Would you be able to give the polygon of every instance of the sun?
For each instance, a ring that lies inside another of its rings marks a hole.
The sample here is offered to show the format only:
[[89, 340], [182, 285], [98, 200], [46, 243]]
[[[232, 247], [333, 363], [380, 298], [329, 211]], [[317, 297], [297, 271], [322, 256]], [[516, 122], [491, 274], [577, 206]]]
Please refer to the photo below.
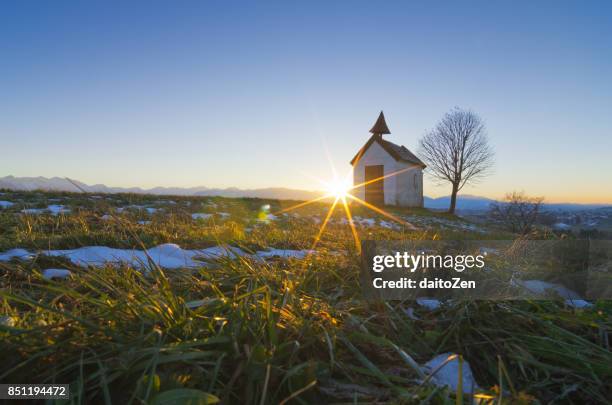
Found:
[[352, 188], [352, 183], [351, 185], [350, 179], [346, 178], [342, 179], [343, 178], [335, 178], [325, 184], [327, 194], [336, 198], [341, 199], [346, 197], [349, 192]]

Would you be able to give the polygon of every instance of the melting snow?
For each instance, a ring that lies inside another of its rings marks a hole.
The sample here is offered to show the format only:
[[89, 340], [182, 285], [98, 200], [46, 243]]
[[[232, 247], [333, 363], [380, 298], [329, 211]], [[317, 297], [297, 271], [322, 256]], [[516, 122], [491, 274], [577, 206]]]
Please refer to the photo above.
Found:
[[43, 277], [47, 279], [60, 278], [65, 278], [69, 276], [70, 276], [71, 272], [69, 270], [65, 269], [47, 269], [43, 271]]
[[312, 250], [299, 250], [281, 249], [277, 249], [273, 248], [266, 251], [258, 251], [255, 255], [263, 259], [268, 258], [278, 257], [285, 258], [296, 258], [301, 259], [315, 252]]
[[401, 229], [401, 227], [400, 225], [396, 223], [383, 220], [381, 220], [379, 224], [380, 226], [385, 228], [397, 230]]
[[585, 300], [581, 299], [568, 299], [564, 301], [566, 305], [571, 306], [575, 308], [588, 308], [593, 306], [593, 304]]
[[213, 216], [209, 213], [194, 213], [192, 214], [191, 215], [192, 219], [207, 219]]
[[355, 216], [354, 218], [353, 216], [353, 221], [361, 226], [366, 227], [371, 227], [376, 225], [376, 220], [372, 218], [363, 218], [359, 216]]
[[441, 302], [440, 301], [436, 299], [422, 298], [417, 298], [416, 302], [420, 305], [429, 309], [430, 310], [434, 310], [440, 307], [441, 306]]
[[[148, 263], [147, 253], [153, 262], [161, 267], [168, 268], [194, 267], [203, 265], [196, 258], [209, 259], [218, 258], [224, 256], [233, 256], [233, 253], [221, 247], [216, 247], [200, 250], [187, 250], [181, 249], [177, 244], [163, 244], [150, 249], [145, 252], [141, 250], [118, 249], [101, 246], [86, 247], [69, 250], [55, 250], [45, 251], [44, 253], [51, 256], [62, 256], [67, 258], [77, 265], [83, 265], [102, 266], [108, 263], [120, 264], [123, 263], [128, 264], [134, 267], [142, 267], [142, 265]], [[242, 253], [238, 248], [237, 250], [238, 255]]]
[[48, 212], [49, 210], [53, 216], [54, 215], [69, 213], [70, 211], [71, 210], [62, 205], [49, 205], [47, 208]]
[[[430, 381], [437, 386], [447, 386], [451, 388], [451, 390], [456, 391], [459, 384], [459, 358], [457, 356], [439, 369], [433, 376]], [[463, 392], [467, 394], [475, 391], [479, 388], [472, 373], [469, 363], [465, 360], [463, 360], [462, 369], [462, 384]], [[423, 367], [425, 373], [430, 374], [444, 363], [449, 357], [455, 355], [451, 353], [445, 353], [437, 356], [426, 363]]]
[[42, 214], [48, 212], [49, 212], [53, 215], [64, 214], [71, 212], [69, 211], [71, 210], [62, 205], [49, 205], [48, 207], [43, 209], [34, 208], [24, 209], [20, 211], [25, 214], [36, 215]]
[[25, 259], [29, 259], [33, 257], [31, 253], [24, 249], [16, 248], [18, 249], [13, 249], [3, 253], [0, 253], [0, 261], [9, 261], [13, 258]]
[[410, 307], [404, 310], [409, 319], [414, 320], [420, 320], [420, 319], [415, 313], [415, 312], [414, 308]]
[[24, 209], [20, 211], [25, 214], [36, 215], [42, 214], [42, 213], [46, 212], [46, 209]]
[[7, 201], [0, 201], [0, 208], [5, 209], [5, 208], [9, 208], [14, 205], [14, 203]]
[[576, 308], [590, 307], [592, 304], [586, 301], [577, 293], [569, 289], [562, 285], [539, 280], [514, 280], [513, 283], [522, 287], [535, 294], [546, 294], [547, 291], [551, 291], [555, 292], [560, 296], [565, 299], [565, 303]]
[[454, 229], [484, 233], [487, 231], [473, 224], [466, 223], [462, 221], [455, 221], [444, 218], [435, 217], [431, 216], [426, 216], [408, 215], [403, 217], [407, 222], [415, 226], [419, 226], [427, 228], [430, 227], [435, 226], [439, 227], [443, 229]]
[[[250, 256], [239, 248], [218, 246], [204, 249], [196, 249], [190, 250], [181, 248], [177, 245], [168, 243], [157, 246], [146, 251], [131, 249], [120, 249], [101, 246], [94, 246], [63, 250], [53, 250], [41, 251], [42, 254], [55, 257], [65, 257], [78, 266], [103, 266], [107, 264], [119, 265], [126, 264], [136, 268], [140, 268], [149, 261], [147, 254], [153, 262], [161, 267], [172, 269], [187, 267], [193, 267], [204, 266], [203, 260], [212, 260], [224, 257], [235, 258], [241, 256]], [[271, 249], [270, 250], [258, 251], [250, 257], [262, 259], [266, 259], [278, 257], [283, 258], [303, 258], [315, 251], [307, 250]], [[13, 250], [0, 254], [0, 261], [7, 261], [14, 257], [25, 259], [33, 258], [33, 254], [23, 249], [13, 249]]]

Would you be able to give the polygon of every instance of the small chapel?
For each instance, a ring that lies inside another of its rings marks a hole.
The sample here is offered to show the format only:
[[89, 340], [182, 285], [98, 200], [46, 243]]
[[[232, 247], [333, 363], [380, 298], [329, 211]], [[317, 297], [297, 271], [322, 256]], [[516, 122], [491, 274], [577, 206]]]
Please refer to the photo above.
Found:
[[350, 162], [353, 167], [353, 182], [355, 186], [361, 185], [352, 192], [356, 197], [376, 206], [423, 207], [423, 171], [426, 166], [420, 159], [403, 145], [398, 145], [382, 137], [391, 134], [382, 111], [377, 120], [370, 130], [371, 136]]

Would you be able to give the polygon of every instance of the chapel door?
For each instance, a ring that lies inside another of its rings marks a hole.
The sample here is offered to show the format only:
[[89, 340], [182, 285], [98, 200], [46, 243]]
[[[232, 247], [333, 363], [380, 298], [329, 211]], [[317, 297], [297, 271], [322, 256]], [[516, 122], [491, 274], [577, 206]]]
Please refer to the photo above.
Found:
[[376, 206], [384, 206], [384, 179], [382, 179], [384, 172], [384, 165], [372, 165], [370, 166], [365, 166], [365, 201]]

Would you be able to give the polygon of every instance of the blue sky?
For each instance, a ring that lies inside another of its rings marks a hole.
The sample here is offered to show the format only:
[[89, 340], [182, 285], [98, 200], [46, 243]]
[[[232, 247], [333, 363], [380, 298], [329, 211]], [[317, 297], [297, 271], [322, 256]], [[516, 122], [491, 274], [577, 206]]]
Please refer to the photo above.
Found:
[[[387, 138], [417, 151], [418, 138], [454, 105], [471, 109], [483, 116], [496, 154], [495, 174], [464, 193], [498, 197], [513, 189], [544, 196], [551, 201], [612, 202], [612, 6], [605, 2], [313, 2], [110, 2], [3, 2], [0, 19], [0, 176], [68, 176], [89, 183], [103, 183], [115, 186], [195, 186], [255, 188], [273, 186], [313, 189], [320, 187], [312, 178], [330, 178], [326, 148], [339, 171], [348, 171], [350, 158], [367, 139], [369, 129], [383, 108], [392, 134]], [[425, 192], [433, 196], [449, 194], [450, 189], [427, 182]]]

